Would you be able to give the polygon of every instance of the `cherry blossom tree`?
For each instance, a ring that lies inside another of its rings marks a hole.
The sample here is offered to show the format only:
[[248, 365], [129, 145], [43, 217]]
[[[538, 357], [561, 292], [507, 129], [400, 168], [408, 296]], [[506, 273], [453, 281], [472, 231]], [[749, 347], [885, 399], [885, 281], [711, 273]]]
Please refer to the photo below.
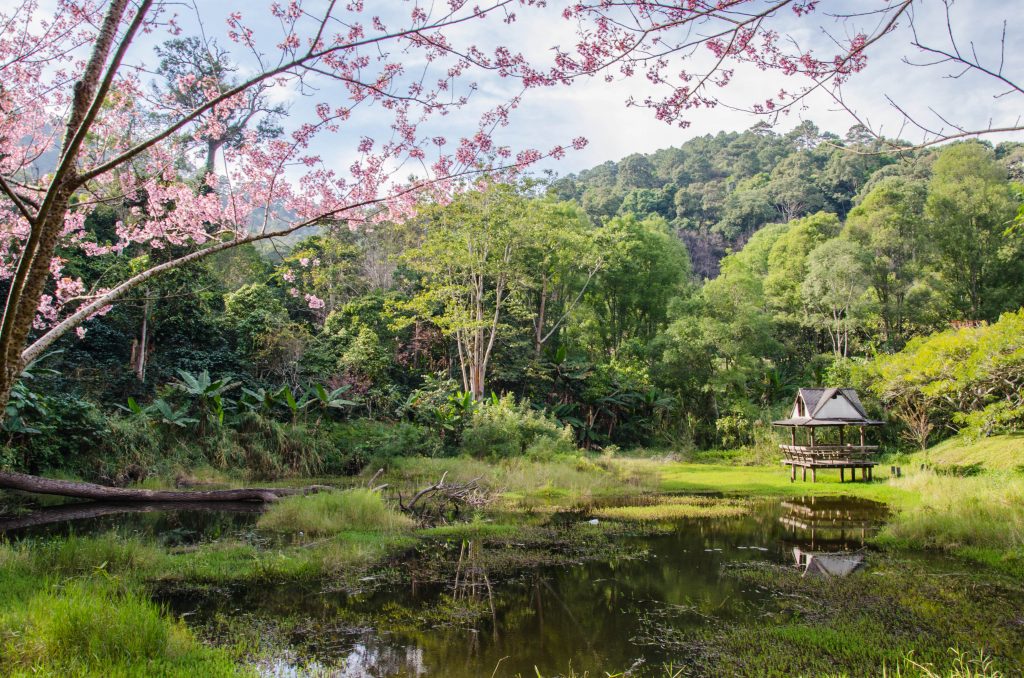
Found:
[[[226, 16], [226, 38], [256, 66], [227, 85], [222, 73], [180, 70], [169, 92], [146, 88], [148, 36], [182, 31], [171, 10], [181, 5], [153, 0], [59, 1], [57, 14], [45, 17], [34, 0], [0, 16], [4, 36], [0, 43], [0, 191], [0, 279], [7, 292], [0, 330], [0, 412], [23, 366], [84, 320], [102, 313], [127, 292], [157, 275], [231, 247], [286, 235], [308, 226], [401, 220], [426, 190], [443, 202], [463, 179], [489, 164], [491, 171], [516, 170], [564, 149], [514, 151], [491, 141], [494, 129], [507, 123], [518, 96], [485, 111], [463, 137], [451, 141], [426, 132], [429, 121], [468, 105], [472, 70], [501, 68], [495, 62], [515, 56], [500, 47], [492, 59], [475, 47], [458, 48], [445, 34], [472, 20], [513, 20], [510, 7], [537, 3], [498, 0], [482, 7], [455, 1], [432, 14], [418, 4], [409, 4], [406, 17], [374, 17], [361, 2], [322, 4], [310, 11], [297, 1], [269, 9], [282, 31], [276, 44], [250, 26], [240, 11]], [[137, 247], [160, 249], [171, 246], [185, 253], [101, 289], [86, 289], [82, 281], [65, 275], [62, 253], [75, 248], [89, 255], [118, 254]], [[280, 137], [240, 128], [235, 122], [277, 91], [313, 97], [315, 114], [307, 119], [291, 119]], [[342, 172], [312, 150], [331, 146], [366, 108], [371, 110], [384, 137], [352, 139], [353, 162]], [[100, 204], [116, 205], [121, 215], [114, 242], [99, 242], [86, 230], [86, 218]], [[211, 139], [221, 149], [224, 171], [210, 172]], [[39, 170], [47, 154], [57, 151], [53, 169]], [[231, 144], [221, 144], [229, 131], [236, 137]], [[308, 298], [311, 308], [322, 306], [321, 299]]]
[[[927, 47], [913, 32], [915, 0], [880, 0], [849, 14], [827, 13], [818, 6], [848, 6], [838, 0], [581, 0], [555, 5], [544, 0], [501, 0], [392, 3], [385, 12], [364, 0], [272, 3], [265, 16], [237, 11], [219, 18], [209, 4], [146, 0], [55, 0], [56, 11], [42, 9], [37, 0], [24, 0], [0, 15], [0, 289], [6, 296], [0, 327], [0, 413], [22, 368], [57, 340], [156, 275], [238, 245], [282, 236], [310, 226], [398, 221], [410, 215], [426, 192], [443, 203], [482, 170], [498, 177], [586, 143], [580, 138], [550, 149], [510, 148], [495, 139], [532, 88], [565, 86], [581, 78], [644, 78], [651, 94], [628, 104], [650, 108], [658, 119], [684, 126], [692, 109], [730, 104], [723, 96], [740, 71], [752, 69], [792, 76], [794, 85], [742, 106], [756, 113], [778, 115], [820, 91], [844, 105], [842, 86], [865, 67], [871, 47], [902, 27], [912, 31], [909, 43], [941, 65], [989, 76], [1013, 94], [1021, 92], [1005, 72], [958, 48]], [[213, 50], [226, 46], [244, 67], [229, 79], [217, 72], [178, 70], [170, 89], [147, 86], [160, 60], [154, 46], [184, 33], [183, 23], [198, 24]], [[95, 290], [64, 272], [65, 252], [106, 255], [170, 247], [182, 253]], [[572, 44], [514, 48], [504, 44], [522, 13], [567, 25]], [[471, 105], [476, 80], [485, 77], [503, 83], [504, 100], [480, 112], [450, 140], [432, 126]], [[258, 134], [259, 124], [241, 130], [235, 122], [277, 98], [304, 97], [309, 113], [283, 116], [280, 135]], [[97, 205], [116, 205], [120, 216], [114, 241], [98, 241], [85, 224]], [[829, 31], [824, 51], [800, 45], [787, 31], [794, 23]], [[230, 137], [213, 172], [210, 144]], [[345, 164], [323, 155], [324, 149], [349, 151]], [[962, 128], [947, 137], [988, 132]]]

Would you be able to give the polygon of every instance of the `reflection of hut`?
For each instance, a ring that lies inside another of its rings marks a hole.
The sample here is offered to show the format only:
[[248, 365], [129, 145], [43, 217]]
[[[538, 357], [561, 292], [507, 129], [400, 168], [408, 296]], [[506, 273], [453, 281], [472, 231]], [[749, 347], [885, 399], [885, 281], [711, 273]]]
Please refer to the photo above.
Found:
[[793, 551], [795, 566], [803, 569], [803, 575], [817, 575], [841, 577], [848, 576], [864, 563], [864, 554], [824, 553], [808, 552], [796, 547]]
[[813, 551], [838, 551], [859, 548], [865, 545], [868, 536], [875, 533], [886, 514], [885, 506], [875, 502], [847, 497], [807, 497], [790, 499], [781, 502], [782, 513], [778, 521], [787, 529], [783, 539], [786, 543]]
[[[791, 428], [791, 444], [780, 446], [786, 455], [783, 464], [791, 467], [791, 481], [795, 481], [797, 467], [802, 468], [803, 477], [806, 481], [807, 469], [811, 469], [812, 481], [816, 480], [816, 469], [821, 468], [839, 469], [841, 482], [845, 479], [845, 470], [849, 469], [853, 481], [857, 468], [861, 469], [863, 479], [870, 479], [875, 462], [869, 457], [879, 448], [865, 444], [865, 427], [883, 425], [881, 421], [871, 420], [867, 415], [855, 391], [849, 388], [803, 388], [798, 391], [790, 418], [773, 422], [775, 426]], [[838, 429], [838, 441], [830, 444], [819, 444], [816, 440], [816, 432], [818, 428]], [[846, 430], [847, 426], [859, 428], [859, 444], [846, 443]], [[797, 445], [797, 429], [806, 430], [806, 444]]]

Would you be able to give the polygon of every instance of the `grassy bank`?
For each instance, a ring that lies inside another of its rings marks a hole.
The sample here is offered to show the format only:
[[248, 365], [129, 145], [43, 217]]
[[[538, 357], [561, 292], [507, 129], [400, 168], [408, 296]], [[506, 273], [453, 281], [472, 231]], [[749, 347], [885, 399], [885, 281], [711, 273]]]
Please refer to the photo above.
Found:
[[734, 621], [705, 625], [695, 632], [677, 633], [659, 623], [660, 617], [652, 614], [646, 633], [652, 640], [676, 648], [694, 672], [712, 675], [804, 676], [847, 675], [938, 677], [978, 677], [1015, 675], [1024, 660], [1020, 630], [1013, 620], [1019, 618], [1019, 607], [1024, 601], [1019, 585], [995, 582], [988, 574], [955, 567], [944, 571], [895, 554], [875, 557], [871, 572], [844, 578], [803, 577], [791, 568], [765, 563], [736, 564], [724, 574], [749, 586], [771, 591], [780, 608], [767, 618], [756, 609]]
[[[387, 483], [390, 499], [361, 488], [281, 500], [260, 517], [255, 532], [184, 546], [165, 547], [135, 536], [114, 533], [0, 545], [0, 675], [244, 675], [262, 650], [240, 636], [215, 649], [202, 643], [177, 619], [150, 601], [153, 588], [208, 588], [329, 581], [334, 588], [359, 587], [358, 580], [396, 556], [417, 550], [425, 581], [438, 580], [430, 568], [447, 573], [465, 540], [486, 540], [491, 546], [480, 560], [490, 571], [510, 573], [542, 564], [566, 564], [618, 555], [617, 536], [663, 520], [739, 516], [748, 509], [744, 497], [851, 495], [888, 503], [894, 510], [892, 521], [876, 542], [893, 556], [928, 549], [970, 558], [1004, 572], [1024, 577], [1024, 474], [983, 470], [972, 477], [945, 475], [904, 463], [905, 477], [890, 480], [882, 466], [873, 483], [840, 483], [836, 472], [821, 472], [817, 483], [792, 482], [781, 466], [752, 466], [609, 457], [560, 458], [545, 462], [517, 459], [491, 463], [461, 458], [409, 458], [398, 460], [377, 483]], [[851, 607], [843, 624], [817, 628], [798, 616], [770, 626], [719, 628], [707, 637], [688, 639], [688, 647], [725, 647], [742, 663], [762, 655], [772, 671], [817, 671], [818, 665], [797, 666], [773, 649], [796, 641], [819, 649], [822, 655], [865, 651], [875, 667], [895, 665], [897, 645], [883, 643], [889, 621], [859, 617]], [[421, 526], [394, 509], [397, 492], [406, 497], [444, 477], [450, 483], [478, 479], [487, 505], [467, 511], [454, 525]], [[549, 526], [551, 511], [584, 507], [602, 519], [598, 527], [573, 519], [567, 527]], [[960, 458], [985, 458], [985, 451], [960, 442]], [[949, 658], [930, 645], [926, 661], [947, 667]], [[814, 596], [855, 596], [838, 583], [839, 591], [813, 591]], [[676, 496], [681, 493], [726, 495], [723, 500]], [[780, 590], [797, 585], [775, 572]], [[747, 651], [741, 645], [747, 636], [757, 641]], [[609, 505], [632, 497], [634, 506]], [[366, 486], [367, 477], [342, 481]], [[865, 650], [882, 642], [885, 651]], [[137, 629], [139, 637], [122, 642]]]
[[914, 454], [912, 458], [912, 465], [926, 464], [952, 472], [971, 472], [972, 467], [977, 470], [1019, 472], [1024, 469], [1024, 434], [1010, 434], [978, 439], [968, 439], [960, 437], [951, 438], [932, 447], [926, 451]]
[[12, 676], [239, 676], [251, 673], [240, 665], [229, 649], [207, 647], [181, 621], [168, 614], [150, 599], [137, 576], [138, 568], [155, 564], [153, 551], [136, 544], [109, 539], [71, 539], [38, 544], [12, 545], [0, 544], [0, 588], [4, 593], [0, 607], [0, 674]]
[[1024, 475], [995, 472], [969, 477], [940, 475], [930, 471], [922, 471], [891, 483], [915, 498], [913, 502], [903, 505], [883, 531], [877, 543], [890, 548], [943, 551], [985, 563], [1019, 576], [1024, 576]]

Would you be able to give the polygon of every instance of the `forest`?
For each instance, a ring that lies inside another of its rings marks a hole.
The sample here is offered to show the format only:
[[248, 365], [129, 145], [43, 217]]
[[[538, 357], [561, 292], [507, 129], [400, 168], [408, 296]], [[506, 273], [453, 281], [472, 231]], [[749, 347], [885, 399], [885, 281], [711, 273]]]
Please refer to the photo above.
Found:
[[[1024, 420], [1020, 365], [1003, 365], [999, 374], [986, 373], [998, 355], [1013, 362], [1024, 294], [1024, 232], [1014, 224], [1021, 206], [1024, 144], [963, 142], [912, 153], [887, 153], [855, 127], [842, 137], [803, 123], [785, 134], [766, 127], [702, 137], [648, 156], [636, 155], [564, 178], [486, 184], [446, 205], [423, 205], [416, 220], [364, 229], [312, 228], [273, 248], [242, 247], [155, 279], [34, 361], [9, 403], [2, 457], [14, 468], [34, 472], [65, 469], [102, 481], [202, 464], [249, 469], [256, 478], [355, 472], [401, 455], [548, 456], [580, 448], [731, 449], [745, 446], [770, 451], [775, 441], [768, 422], [782, 414], [799, 386], [858, 386], [893, 423], [885, 432], [890, 449], [925, 448], [966, 428], [986, 434], [1014, 432]], [[112, 269], [138, 267], [140, 258], [176, 256], [172, 243], [162, 250], [126, 250], [101, 256], [62, 253], [65, 269], [95, 288]], [[84, 227], [99, 247], [108, 244], [119, 213], [114, 207], [93, 211]], [[952, 356], [968, 350], [978, 354], [976, 373], [948, 372], [934, 363], [936, 350]], [[935, 380], [946, 383], [939, 393], [923, 387]]]
[[1004, 678], [1024, 671], [1024, 144], [1012, 19], [968, 3], [888, 0], [870, 6], [841, 0], [372, 2], [294, 1], [249, 7], [229, 2], [26, 0], [0, 5], [0, 676], [18, 677], [475, 678], [632, 678], [844, 676]]

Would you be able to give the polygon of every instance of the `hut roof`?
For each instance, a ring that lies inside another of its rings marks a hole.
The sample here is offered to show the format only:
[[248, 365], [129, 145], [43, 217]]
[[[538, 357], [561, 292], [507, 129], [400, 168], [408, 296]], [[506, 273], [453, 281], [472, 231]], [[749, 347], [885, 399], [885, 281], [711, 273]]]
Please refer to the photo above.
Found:
[[791, 418], [772, 422], [777, 426], [809, 426], [882, 425], [883, 422], [869, 418], [855, 390], [851, 388], [800, 388], [796, 396]]

